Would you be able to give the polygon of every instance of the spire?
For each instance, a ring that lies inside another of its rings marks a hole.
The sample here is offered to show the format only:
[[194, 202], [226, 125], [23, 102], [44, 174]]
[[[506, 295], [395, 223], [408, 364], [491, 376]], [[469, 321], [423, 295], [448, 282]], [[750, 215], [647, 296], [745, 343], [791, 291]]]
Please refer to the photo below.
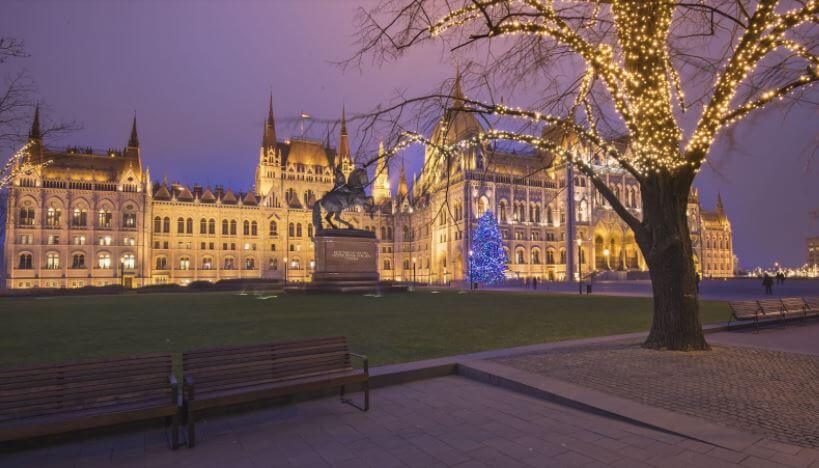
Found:
[[262, 146], [265, 148], [269, 148], [275, 146], [276, 142], [275, 120], [273, 112], [273, 103], [272, 90], [269, 99], [268, 113], [266, 121], [264, 126]]
[[29, 139], [33, 140], [37, 140], [42, 139], [42, 135], [40, 125], [40, 120], [39, 103], [37, 103], [35, 107], [35, 111], [31, 128], [29, 134]]
[[398, 188], [397, 193], [398, 198], [406, 198], [409, 192], [404, 163], [404, 161], [402, 157], [400, 171]]
[[460, 66], [457, 66], [456, 73], [455, 81], [451, 95], [454, 99], [454, 107], [462, 107], [464, 103], [465, 96], [462, 90], [461, 81], [462, 76], [461, 75]]
[[351, 161], [350, 148], [346, 124], [346, 111], [343, 105], [342, 110], [341, 125], [338, 151], [339, 159], [342, 163]]
[[716, 210], [719, 215], [724, 215], [724, 207], [720, 192], [718, 195], [716, 205]]
[[138, 137], [137, 128], [136, 115], [134, 114], [132, 122], [132, 126], [130, 136], [128, 143], [128, 148], [139, 148], [139, 141]]

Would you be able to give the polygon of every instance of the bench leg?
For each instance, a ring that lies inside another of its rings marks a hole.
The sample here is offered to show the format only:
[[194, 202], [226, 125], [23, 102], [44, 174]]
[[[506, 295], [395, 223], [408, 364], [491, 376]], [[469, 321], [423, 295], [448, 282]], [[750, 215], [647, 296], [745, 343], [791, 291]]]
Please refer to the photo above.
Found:
[[171, 425], [171, 429], [172, 433], [171, 437], [172, 443], [171, 445], [173, 450], [178, 449], [179, 445], [179, 415], [178, 411], [172, 416]]
[[196, 445], [195, 427], [195, 415], [193, 411], [188, 407], [186, 412], [187, 418], [187, 442], [188, 448], [192, 448]]
[[345, 385], [342, 385], [340, 388], [340, 398], [343, 402], [344, 399], [345, 391]]
[[369, 411], [369, 383], [370, 382], [366, 381], [361, 383], [364, 394], [364, 405], [360, 406], [356, 404], [352, 401], [344, 398], [344, 394], [345, 388], [343, 385], [341, 388], [341, 401], [354, 407], [362, 411]]

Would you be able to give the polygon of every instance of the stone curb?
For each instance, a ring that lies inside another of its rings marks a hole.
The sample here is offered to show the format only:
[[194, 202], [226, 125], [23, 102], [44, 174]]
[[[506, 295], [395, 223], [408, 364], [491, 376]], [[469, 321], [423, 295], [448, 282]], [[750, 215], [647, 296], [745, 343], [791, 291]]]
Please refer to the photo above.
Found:
[[598, 391], [488, 361], [470, 361], [458, 365], [457, 372], [461, 376], [567, 406], [663, 431], [737, 451], [744, 450], [764, 437], [742, 432], [705, 421], [701, 419], [653, 407]]

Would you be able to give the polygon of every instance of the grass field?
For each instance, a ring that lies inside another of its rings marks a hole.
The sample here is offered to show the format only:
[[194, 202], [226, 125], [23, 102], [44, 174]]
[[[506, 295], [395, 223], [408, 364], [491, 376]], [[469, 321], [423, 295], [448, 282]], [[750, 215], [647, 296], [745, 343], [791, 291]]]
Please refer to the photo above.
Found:
[[[0, 366], [76, 360], [81, 358], [153, 352], [181, 352], [187, 349], [346, 334], [353, 349], [369, 355], [373, 366], [528, 344], [646, 330], [650, 323], [651, 300], [645, 298], [551, 295], [503, 292], [482, 292], [468, 293], [419, 291], [378, 297], [355, 295], [280, 295], [261, 300], [258, 296], [229, 293], [172, 294], [0, 299]], [[718, 302], [702, 302], [701, 311], [703, 323], [725, 320], [728, 314], [726, 304]]]

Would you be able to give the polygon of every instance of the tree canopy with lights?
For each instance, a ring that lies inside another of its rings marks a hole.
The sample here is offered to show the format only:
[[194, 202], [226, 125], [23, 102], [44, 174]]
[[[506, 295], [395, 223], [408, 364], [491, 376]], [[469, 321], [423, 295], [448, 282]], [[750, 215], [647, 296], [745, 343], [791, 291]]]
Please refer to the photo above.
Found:
[[[569, 163], [588, 178], [632, 231], [651, 273], [654, 299], [653, 324], [644, 346], [656, 349], [695, 350], [708, 349], [700, 324], [693, 251], [687, 223], [687, 202], [693, 181], [718, 138], [739, 121], [774, 103], [816, 105], [807, 97], [819, 76], [818, 40], [819, 4], [814, 0], [385, 0], [377, 8], [362, 13], [359, 60], [367, 57], [379, 64], [399, 59], [405, 51], [439, 40], [457, 60], [471, 59], [469, 69], [480, 90], [473, 94], [487, 98], [454, 99], [444, 93], [427, 97], [481, 116], [491, 127], [486, 131], [449, 145], [425, 138], [419, 130], [402, 130], [388, 156], [416, 141], [435, 146], [441, 154], [450, 156], [470, 145], [485, 145], [496, 140], [509, 140], [529, 145], [556, 157], [552, 161]], [[642, 213], [627, 208], [608, 185], [594, 159], [602, 156], [606, 167], [616, 167], [636, 179], [641, 189]], [[525, 107], [506, 106], [500, 96], [520, 88], [542, 90], [536, 103]], [[578, 145], [567, 145], [544, 136], [544, 126], [571, 135]], [[377, 116], [402, 113], [407, 105], [422, 101], [416, 97], [379, 111]], [[508, 121], [519, 122], [510, 131]]]

